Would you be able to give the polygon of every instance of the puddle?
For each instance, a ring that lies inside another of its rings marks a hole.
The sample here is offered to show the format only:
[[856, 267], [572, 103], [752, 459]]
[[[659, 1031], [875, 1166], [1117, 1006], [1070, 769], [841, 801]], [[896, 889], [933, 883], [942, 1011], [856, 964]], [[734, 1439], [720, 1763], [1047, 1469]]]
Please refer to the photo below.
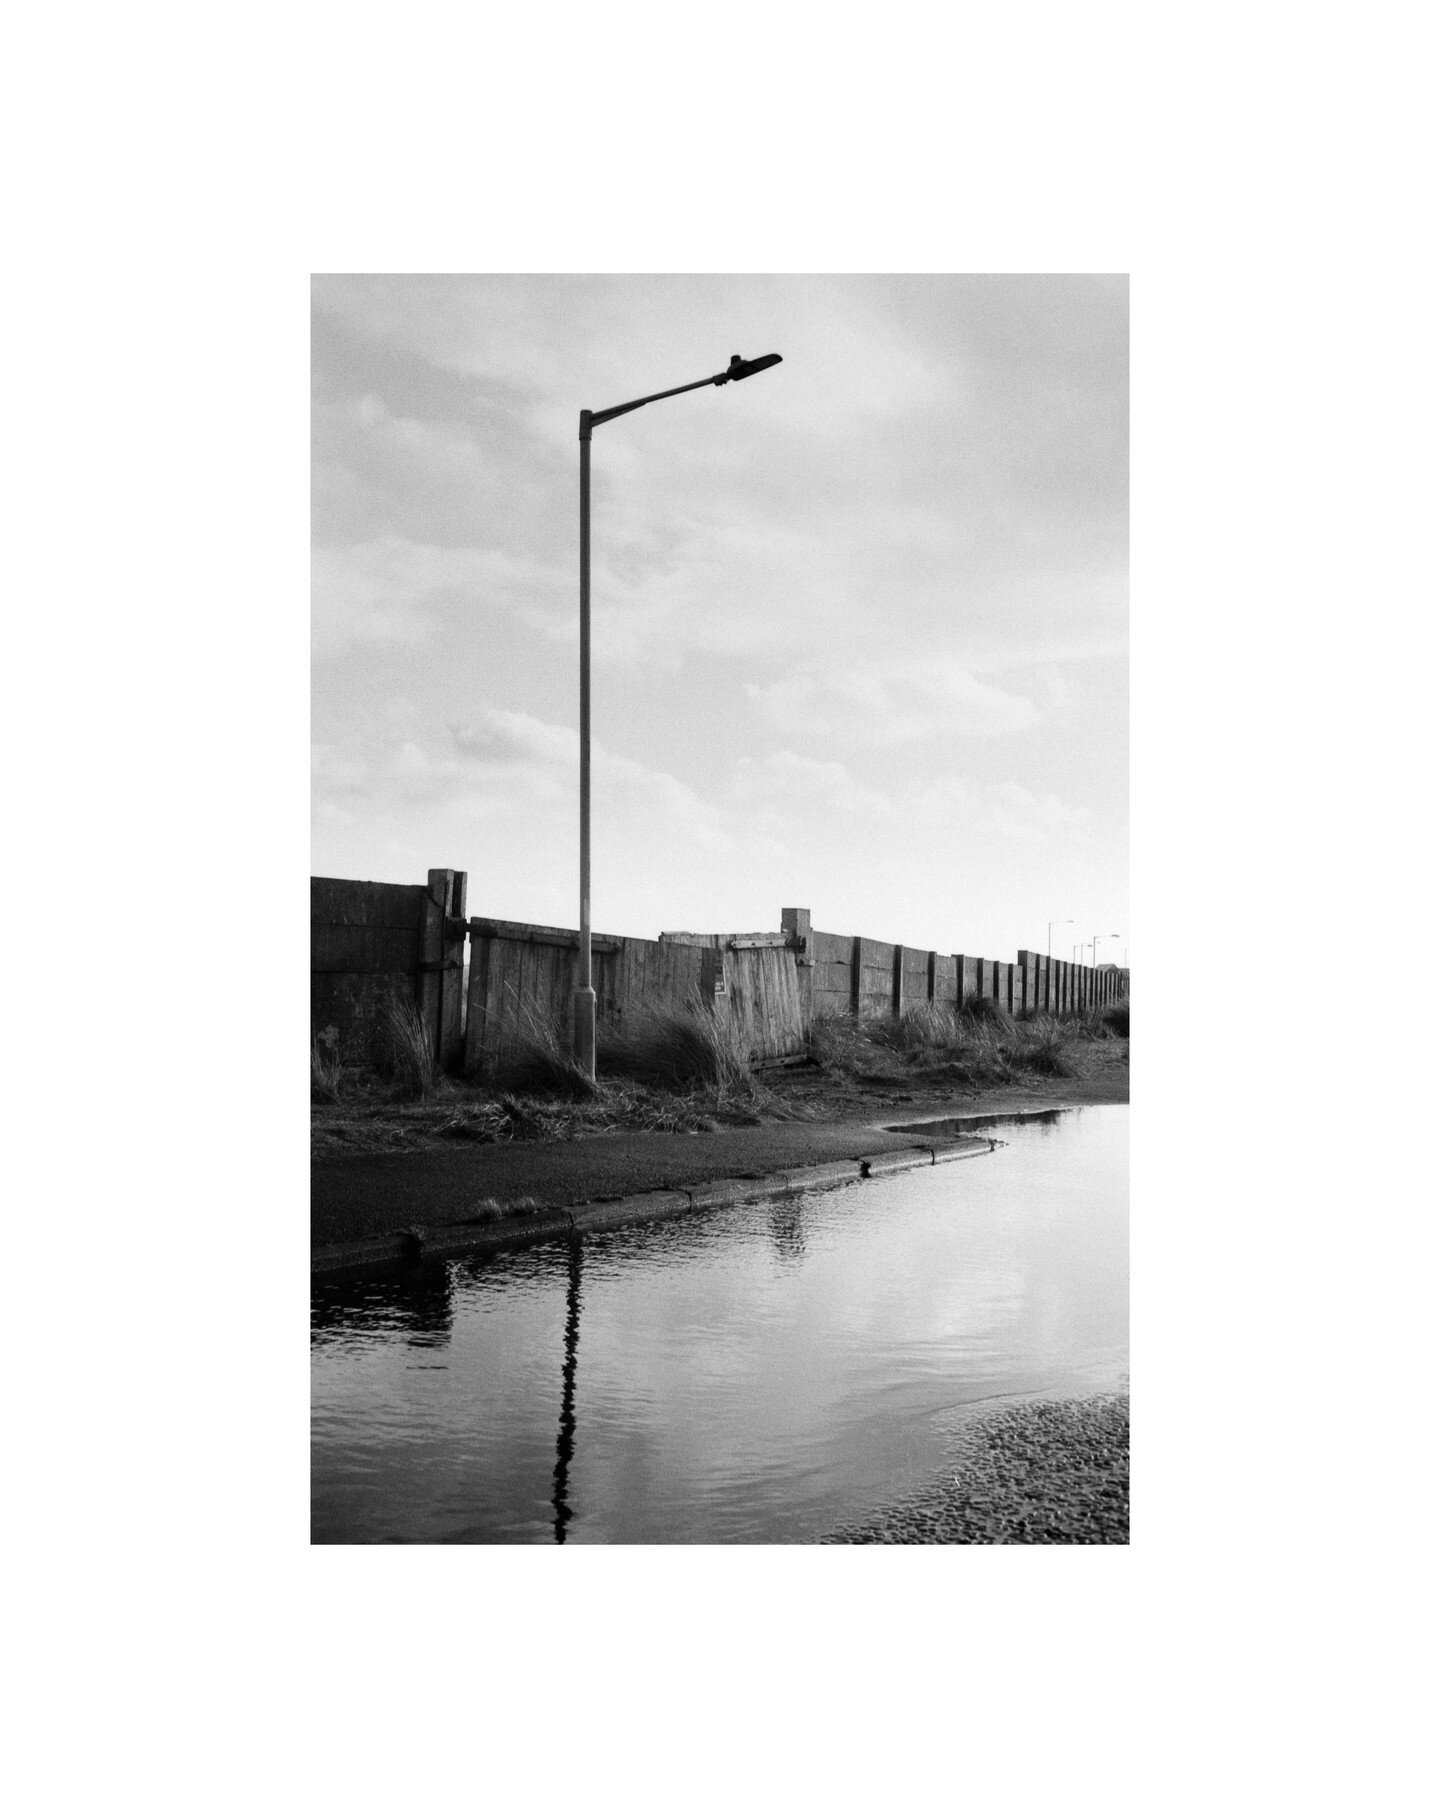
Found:
[[958, 1410], [1021, 1394], [1085, 1394], [1118, 1387], [1128, 1363], [1127, 1109], [1108, 1107], [949, 1119], [961, 1130], [1010, 1121], [1004, 1144], [972, 1167], [922, 1167], [852, 1187], [736, 1206], [497, 1255], [314, 1284], [312, 1538], [321, 1544], [802, 1543], [898, 1498], [941, 1465], [945, 1422]]

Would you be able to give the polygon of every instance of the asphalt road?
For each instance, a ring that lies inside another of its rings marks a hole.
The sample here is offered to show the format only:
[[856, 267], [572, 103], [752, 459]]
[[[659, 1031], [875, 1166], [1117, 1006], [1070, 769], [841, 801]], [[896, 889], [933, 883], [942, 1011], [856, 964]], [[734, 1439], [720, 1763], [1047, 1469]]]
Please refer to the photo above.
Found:
[[411, 1225], [438, 1226], [464, 1221], [480, 1200], [495, 1199], [504, 1207], [527, 1197], [541, 1210], [723, 1178], [747, 1178], [899, 1148], [914, 1140], [865, 1123], [763, 1125], [686, 1135], [657, 1132], [616, 1132], [570, 1141], [517, 1141], [375, 1155], [357, 1155], [318, 1159], [312, 1165], [312, 1247], [382, 1236]]

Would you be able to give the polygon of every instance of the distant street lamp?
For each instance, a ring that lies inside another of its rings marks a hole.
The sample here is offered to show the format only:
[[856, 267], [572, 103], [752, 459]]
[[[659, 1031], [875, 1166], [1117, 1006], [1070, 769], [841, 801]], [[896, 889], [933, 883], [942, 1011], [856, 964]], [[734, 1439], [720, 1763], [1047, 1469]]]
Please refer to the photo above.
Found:
[[1047, 924], [1047, 960], [1051, 954], [1051, 939], [1054, 925], [1073, 925], [1073, 918], [1065, 918], [1061, 920], [1052, 921]]
[[1092, 958], [1091, 965], [1093, 970], [1096, 963], [1098, 939], [1104, 938], [1119, 939], [1118, 933], [1107, 936], [1103, 936], [1096, 934], [1090, 943], [1092, 950]]
[[734, 354], [727, 369], [722, 373], [599, 411], [581, 410], [579, 420], [580, 460], [580, 932], [579, 957], [573, 1001], [573, 1057], [589, 1078], [595, 1078], [595, 995], [592, 982], [590, 887], [590, 449], [592, 428], [655, 401], [709, 385], [719, 386], [743, 379], [781, 362], [782, 356], [773, 353], [748, 361]]

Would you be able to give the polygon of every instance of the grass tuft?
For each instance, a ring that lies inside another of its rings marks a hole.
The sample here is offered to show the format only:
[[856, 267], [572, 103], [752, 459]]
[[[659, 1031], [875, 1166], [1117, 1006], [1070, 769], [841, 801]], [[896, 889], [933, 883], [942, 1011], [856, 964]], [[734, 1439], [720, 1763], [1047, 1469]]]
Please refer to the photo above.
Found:
[[494, 1082], [513, 1094], [577, 1100], [595, 1097], [596, 1085], [574, 1059], [568, 1039], [555, 1024], [527, 1006], [519, 1014], [514, 1031], [508, 1035], [501, 1060], [491, 1070]]
[[961, 1020], [973, 1027], [987, 1027], [1002, 1030], [1008, 1034], [1013, 1034], [1017, 1027], [1015, 1019], [992, 998], [976, 996], [965, 1000], [960, 1013]]
[[340, 1100], [341, 1063], [334, 1029], [328, 1029], [312, 1034], [311, 1061], [311, 1089], [312, 1103], [338, 1104]]
[[697, 1002], [683, 1006], [643, 1005], [619, 1023], [602, 1025], [597, 1034], [597, 1069], [606, 1075], [673, 1090], [704, 1086], [714, 1087], [722, 1098], [727, 1090], [747, 1090], [752, 1082], [751, 1062], [743, 1034], [733, 1026], [727, 1014], [717, 1014], [710, 1006]]
[[808, 1032], [808, 1050], [812, 1058], [824, 1067], [853, 1074], [861, 1064], [868, 1064], [872, 1057], [871, 1044], [865, 1031], [858, 1027], [850, 1015], [842, 1011], [817, 1011], [812, 1016]]
[[1066, 1034], [1054, 1020], [1037, 1019], [1037, 1023], [1017, 1032], [1015, 1036], [1004, 1043], [1004, 1050], [1009, 1061], [1019, 1071], [1060, 1078], [1074, 1077], [1075, 1070], [1065, 1055], [1064, 1046]]
[[429, 1036], [417, 1005], [408, 997], [396, 997], [387, 1004], [384, 1022], [387, 1072], [402, 1096], [423, 1102], [434, 1096], [437, 1079], [436, 1059]]
[[1129, 1003], [1127, 998], [1118, 1003], [1106, 1007], [1101, 1016], [1102, 1022], [1117, 1035], [1125, 1038], [1129, 1038]]

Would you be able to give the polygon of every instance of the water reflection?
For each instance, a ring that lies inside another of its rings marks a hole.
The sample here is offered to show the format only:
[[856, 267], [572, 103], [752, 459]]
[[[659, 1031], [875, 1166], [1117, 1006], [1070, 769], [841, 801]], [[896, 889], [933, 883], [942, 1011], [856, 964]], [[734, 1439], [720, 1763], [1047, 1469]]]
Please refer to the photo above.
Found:
[[442, 1262], [432, 1262], [360, 1279], [340, 1277], [315, 1282], [312, 1286], [312, 1331], [314, 1344], [393, 1333], [421, 1346], [449, 1343], [454, 1319], [454, 1300], [449, 1270]]
[[771, 1241], [781, 1261], [797, 1263], [803, 1260], [805, 1253], [805, 1221], [802, 1201], [794, 1197], [775, 1201], [769, 1213], [768, 1225]]
[[572, 1511], [566, 1501], [569, 1468], [573, 1452], [575, 1428], [575, 1393], [580, 1305], [582, 1240], [576, 1237], [569, 1242], [569, 1272], [567, 1293], [564, 1350], [562, 1409], [558, 1434], [553, 1497], [555, 1539], [558, 1544], [564, 1544]]

